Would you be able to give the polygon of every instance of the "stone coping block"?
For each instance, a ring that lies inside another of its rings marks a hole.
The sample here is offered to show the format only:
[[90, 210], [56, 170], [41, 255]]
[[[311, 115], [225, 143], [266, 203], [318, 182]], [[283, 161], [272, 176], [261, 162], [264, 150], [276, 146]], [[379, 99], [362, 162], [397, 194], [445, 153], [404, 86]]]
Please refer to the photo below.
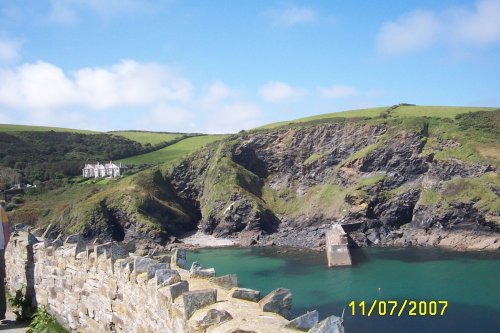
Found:
[[184, 249], [175, 248], [173, 253], [172, 256], [171, 260], [171, 264], [180, 268], [186, 268], [187, 265], [186, 252]]
[[153, 262], [147, 266], [147, 279], [149, 280], [155, 277], [156, 272], [159, 270], [165, 270], [170, 269], [170, 265], [165, 263], [161, 263]]
[[255, 290], [246, 288], [235, 288], [231, 291], [230, 295], [233, 299], [234, 298], [255, 302], [259, 302], [261, 294], [260, 291]]
[[218, 277], [213, 277], [209, 278], [209, 282], [210, 282], [224, 289], [230, 290], [231, 289], [235, 287], [238, 287], [238, 282], [237, 275], [235, 274], [230, 274]]
[[199, 326], [205, 330], [209, 327], [211, 326], [220, 324], [233, 319], [233, 318], [230, 313], [225, 310], [210, 309], [207, 313], [203, 318], [203, 319], [197, 322]]
[[173, 285], [161, 286], [158, 290], [158, 291], [167, 297], [172, 303], [174, 302], [176, 298], [189, 291], [189, 285], [188, 281], [182, 280], [182, 281], [172, 284]]
[[172, 254], [161, 254], [163, 255], [154, 256], [153, 259], [154, 259], [161, 263], [166, 263], [171, 264], [172, 258]]
[[326, 318], [322, 321], [317, 324], [308, 331], [310, 333], [344, 333], [343, 320], [341, 317], [338, 317], [333, 315]]
[[204, 269], [194, 270], [190, 271], [190, 277], [195, 278], [199, 278], [208, 279], [214, 277], [215, 277], [216, 273], [214, 268], [207, 268], [209, 269]]
[[175, 283], [177, 283], [181, 281], [181, 277], [178, 271], [169, 269], [159, 269], [155, 271], [156, 281], [156, 286], [171, 285]]
[[134, 276], [136, 277], [140, 274], [149, 272], [148, 271], [149, 265], [156, 262], [154, 260], [150, 258], [142, 257], [139, 256], [134, 258]]
[[217, 299], [217, 289], [206, 289], [204, 290], [200, 290], [196, 291], [186, 292], [182, 295], [183, 298], [184, 316], [187, 321], [191, 317], [193, 313], [202, 308], [209, 305], [216, 303]]
[[82, 236], [79, 234], [72, 234], [65, 239], [64, 243], [67, 244], [75, 244], [81, 241], [82, 240]]
[[290, 315], [291, 306], [292, 300], [292, 295], [289, 289], [282, 288], [278, 288], [267, 295], [262, 299], [259, 302], [262, 311], [267, 312], [271, 312], [276, 313], [288, 319]]
[[292, 328], [306, 332], [316, 325], [319, 321], [319, 314], [317, 310], [314, 310], [298, 317], [289, 322], [285, 327], [288, 328]]

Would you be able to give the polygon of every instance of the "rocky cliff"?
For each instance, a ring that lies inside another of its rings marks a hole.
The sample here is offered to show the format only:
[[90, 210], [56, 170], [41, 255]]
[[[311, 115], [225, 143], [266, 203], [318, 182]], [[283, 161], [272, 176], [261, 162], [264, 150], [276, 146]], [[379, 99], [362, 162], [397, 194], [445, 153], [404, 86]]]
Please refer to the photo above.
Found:
[[[399, 119], [340, 119], [324, 123], [308, 123], [241, 134], [197, 153], [170, 170], [168, 174], [175, 191], [182, 199], [195, 205], [201, 212], [200, 230], [218, 236], [238, 236], [241, 244], [273, 244], [320, 248], [324, 247], [324, 231], [334, 220], [349, 225], [353, 242], [360, 246], [393, 244], [408, 245], [416, 242], [415, 230], [426, 233], [439, 232], [448, 236], [458, 236], [464, 232], [482, 235], [490, 240], [484, 247], [496, 249], [500, 222], [500, 178], [498, 172], [498, 157], [484, 154], [485, 148], [498, 148], [500, 111], [486, 112], [481, 112], [452, 120], [443, 120], [414, 117]], [[429, 241], [428, 245], [435, 245], [441, 242], [440, 238]]]

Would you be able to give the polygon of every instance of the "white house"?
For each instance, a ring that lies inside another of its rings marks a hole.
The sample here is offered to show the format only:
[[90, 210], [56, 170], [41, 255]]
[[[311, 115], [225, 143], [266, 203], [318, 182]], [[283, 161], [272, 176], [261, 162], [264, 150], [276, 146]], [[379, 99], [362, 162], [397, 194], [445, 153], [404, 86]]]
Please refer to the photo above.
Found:
[[111, 162], [104, 164], [100, 164], [98, 161], [97, 164], [86, 164], [82, 171], [83, 173], [83, 177], [89, 178], [94, 177], [94, 178], [107, 177], [105, 176], [112, 177], [120, 177], [127, 168], [126, 166], [122, 165], [122, 163], [116, 164]]

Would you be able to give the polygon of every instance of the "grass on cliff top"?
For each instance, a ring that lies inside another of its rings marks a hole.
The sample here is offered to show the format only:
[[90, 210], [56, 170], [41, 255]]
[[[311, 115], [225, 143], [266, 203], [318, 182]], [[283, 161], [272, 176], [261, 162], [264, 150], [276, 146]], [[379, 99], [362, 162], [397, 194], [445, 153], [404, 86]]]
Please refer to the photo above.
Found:
[[94, 131], [77, 129], [61, 128], [57, 127], [37, 126], [24, 125], [4, 124], [0, 124], [0, 132], [47, 132], [51, 131], [58, 132], [68, 132], [72, 133], [91, 134], [97, 134], [101, 132]]
[[456, 115], [462, 114], [480, 111], [493, 111], [497, 109], [492, 107], [467, 107], [445, 106], [400, 106], [391, 112], [391, 116], [400, 117], [421, 117], [444, 118], [455, 118]]
[[108, 133], [116, 136], [120, 136], [138, 142], [142, 144], [149, 144], [153, 145], [178, 139], [184, 136], [186, 134], [178, 133], [166, 133], [160, 132], [138, 131], [113, 131]]
[[174, 144], [153, 152], [135, 156], [117, 161], [123, 163], [132, 165], [151, 164], [156, 164], [173, 161], [182, 158], [204, 146], [215, 141], [221, 140], [227, 137], [229, 135], [200, 135], [202, 136], [190, 137], [182, 140]]
[[[487, 162], [500, 166], [500, 109], [487, 112], [477, 112], [457, 115], [454, 121], [445, 119], [431, 121], [429, 128], [429, 137], [424, 150], [423, 154], [427, 154], [435, 152], [435, 159], [440, 160], [455, 159], [459, 159], [469, 163], [476, 162]], [[437, 149], [442, 144], [446, 145], [441, 149]]]
[[[444, 118], [448, 118], [453, 119], [456, 115], [480, 111], [492, 111], [497, 110], [497, 108], [491, 107], [477, 107], [433, 106], [421, 106], [403, 105], [405, 106], [400, 106], [389, 112], [388, 117], [396, 118], [405, 117], [421, 117]], [[371, 118], [369, 119], [379, 118], [383, 112], [392, 107], [387, 106], [385, 107], [380, 107], [342, 111], [318, 115], [287, 121], [273, 123], [256, 128], [259, 129], [270, 129], [291, 124], [306, 123], [321, 120], [326, 120], [337, 118]]]

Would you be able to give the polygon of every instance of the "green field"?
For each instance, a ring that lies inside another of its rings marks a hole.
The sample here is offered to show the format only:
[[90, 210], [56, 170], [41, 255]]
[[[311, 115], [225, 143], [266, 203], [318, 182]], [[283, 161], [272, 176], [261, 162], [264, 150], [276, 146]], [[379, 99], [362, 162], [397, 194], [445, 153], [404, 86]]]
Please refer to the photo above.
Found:
[[[491, 107], [467, 107], [433, 106], [400, 106], [392, 111], [391, 110], [389, 117], [401, 117], [422, 116], [440, 118], [454, 118], [456, 115], [466, 113], [480, 111], [492, 111], [498, 109]], [[289, 121], [285, 121], [273, 123], [256, 128], [259, 129], [270, 129], [290, 124], [307, 122], [319, 120], [326, 120], [334, 118], [378, 118], [382, 112], [386, 111], [390, 107], [375, 107], [377, 108], [358, 109], [354, 110], [342, 111], [312, 116]]]
[[132, 165], [149, 164], [156, 164], [168, 161], [172, 161], [182, 157], [212, 142], [223, 139], [229, 135], [204, 135], [187, 138], [165, 148], [145, 154], [139, 155], [117, 161], [123, 163]]
[[498, 108], [486, 107], [460, 107], [438, 106], [401, 106], [391, 112], [391, 116], [407, 117], [414, 116], [421, 116], [439, 118], [454, 118], [456, 115], [465, 113], [481, 111], [492, 111]]
[[87, 134], [94, 134], [101, 133], [95, 131], [75, 129], [64, 128], [54, 127], [38, 126], [20, 125], [4, 124], [0, 124], [0, 132], [46, 132], [50, 131], [59, 132], [67, 132]]
[[132, 140], [138, 142], [142, 144], [146, 144], [148, 143], [153, 145], [178, 139], [184, 136], [186, 134], [178, 133], [167, 133], [159, 132], [137, 131], [113, 131], [108, 133], [110, 134], [127, 138], [127, 139]]

